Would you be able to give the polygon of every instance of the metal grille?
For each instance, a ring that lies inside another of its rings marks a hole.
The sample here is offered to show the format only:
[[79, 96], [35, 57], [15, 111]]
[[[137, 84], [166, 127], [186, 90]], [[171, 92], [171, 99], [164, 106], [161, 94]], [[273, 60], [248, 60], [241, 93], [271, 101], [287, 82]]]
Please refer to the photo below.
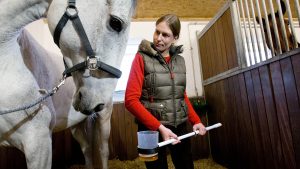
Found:
[[297, 37], [300, 33], [299, 28], [300, 17], [299, 4], [299, 0], [235, 0], [233, 5], [237, 10], [238, 20], [238, 24], [240, 28], [240, 32], [242, 35], [241, 41], [247, 66], [251, 66], [261, 62], [280, 55], [294, 49], [299, 47], [299, 42]]

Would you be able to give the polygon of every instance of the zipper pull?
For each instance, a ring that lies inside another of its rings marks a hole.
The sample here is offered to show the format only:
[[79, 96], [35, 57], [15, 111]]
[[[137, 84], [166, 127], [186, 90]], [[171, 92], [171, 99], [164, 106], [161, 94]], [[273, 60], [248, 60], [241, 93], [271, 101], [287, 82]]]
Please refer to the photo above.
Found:
[[173, 72], [171, 72], [170, 75], [171, 79], [174, 79], [174, 75], [175, 76]]

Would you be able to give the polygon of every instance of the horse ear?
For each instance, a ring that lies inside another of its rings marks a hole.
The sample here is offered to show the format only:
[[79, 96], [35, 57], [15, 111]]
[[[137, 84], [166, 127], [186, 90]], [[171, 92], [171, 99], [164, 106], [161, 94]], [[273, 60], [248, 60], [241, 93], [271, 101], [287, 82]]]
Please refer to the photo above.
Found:
[[[265, 25], [265, 20], [266, 19], [262, 18], [262, 24]], [[255, 18], [258, 23], [259, 23], [259, 18], [257, 17]]]
[[257, 23], [259, 23], [259, 19], [256, 15], [255, 19]]
[[288, 19], [285, 18], [284, 21], [285, 24], [288, 25], [290, 24]]
[[265, 20], [266, 19], [262, 18], [262, 21], [265, 26]]

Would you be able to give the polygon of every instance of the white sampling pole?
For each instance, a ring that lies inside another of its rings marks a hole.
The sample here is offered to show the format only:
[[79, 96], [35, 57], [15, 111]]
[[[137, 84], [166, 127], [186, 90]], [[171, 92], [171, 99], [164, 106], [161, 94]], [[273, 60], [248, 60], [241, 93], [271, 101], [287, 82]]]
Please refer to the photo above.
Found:
[[[195, 135], [199, 134], [199, 130], [186, 134], [183, 135], [178, 137], [178, 140], [181, 140]], [[172, 143], [177, 140], [175, 139], [171, 139], [158, 143], [158, 147], [161, 147]], [[206, 126], [206, 131], [208, 131], [212, 129], [217, 128], [223, 125], [220, 123], [218, 123], [207, 127]]]

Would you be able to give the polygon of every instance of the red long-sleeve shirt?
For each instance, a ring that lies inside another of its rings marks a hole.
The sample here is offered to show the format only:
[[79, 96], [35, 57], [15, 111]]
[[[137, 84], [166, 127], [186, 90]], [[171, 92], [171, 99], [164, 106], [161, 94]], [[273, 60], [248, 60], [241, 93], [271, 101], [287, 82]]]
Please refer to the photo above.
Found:
[[[125, 94], [125, 106], [129, 112], [130, 112], [144, 125], [151, 130], [157, 130], [161, 123], [144, 107], [140, 101], [140, 100], [144, 78], [144, 62], [142, 57], [140, 53], [137, 53], [132, 63], [131, 71], [130, 72], [129, 77]], [[193, 108], [185, 92], [184, 94], [184, 99], [188, 107], [189, 112], [188, 114], [188, 118], [191, 123], [194, 124], [200, 123], [201, 121], [200, 119]], [[170, 57], [166, 57], [165, 59], [168, 63], [170, 61]]]

